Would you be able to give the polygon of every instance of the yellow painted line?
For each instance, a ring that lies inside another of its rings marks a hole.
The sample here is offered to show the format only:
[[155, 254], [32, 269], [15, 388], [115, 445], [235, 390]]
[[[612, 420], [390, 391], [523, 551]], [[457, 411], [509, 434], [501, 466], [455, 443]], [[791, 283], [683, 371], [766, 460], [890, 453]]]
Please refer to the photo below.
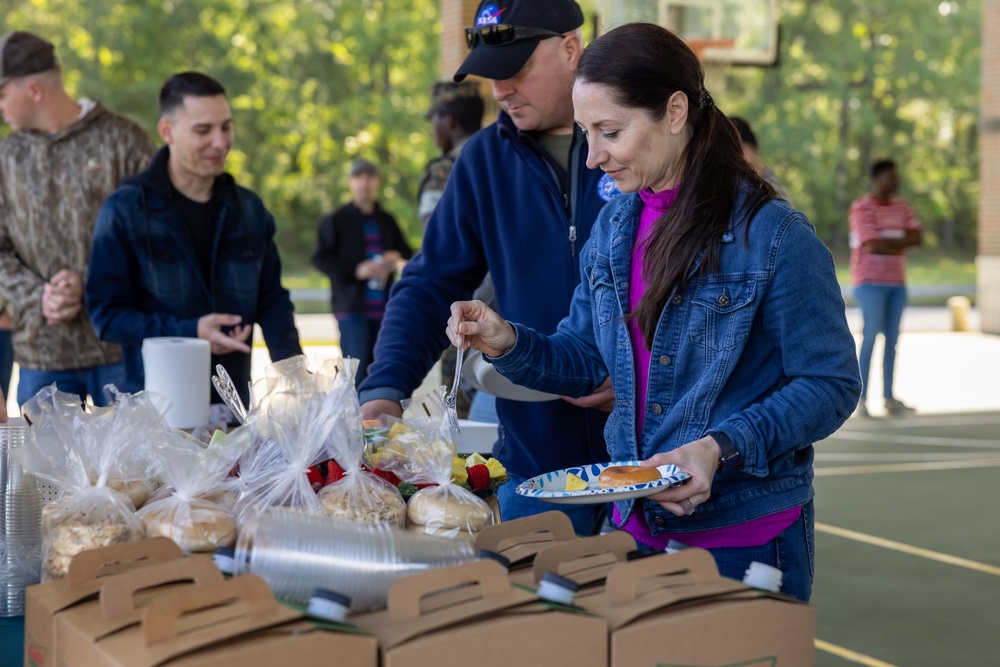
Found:
[[819, 639], [815, 639], [814, 642], [816, 649], [832, 654], [849, 661], [871, 667], [897, 667], [890, 663], [841, 647]]
[[911, 472], [990, 467], [1000, 467], [1000, 458], [988, 458], [956, 461], [919, 462], [900, 464], [866, 465], [816, 468], [814, 472], [817, 477], [824, 476], [900, 472]]
[[939, 562], [993, 575], [1000, 576], [1000, 567], [990, 565], [890, 540], [817, 522], [814, 527], [816, 531], [825, 533], [900, 552], [925, 558]]

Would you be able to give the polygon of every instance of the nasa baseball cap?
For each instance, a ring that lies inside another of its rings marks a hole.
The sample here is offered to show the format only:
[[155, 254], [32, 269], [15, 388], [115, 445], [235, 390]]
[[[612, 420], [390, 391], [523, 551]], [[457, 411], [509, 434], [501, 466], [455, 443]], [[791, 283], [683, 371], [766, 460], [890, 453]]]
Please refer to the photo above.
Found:
[[575, 0], [486, 0], [477, 7], [475, 26], [466, 29], [466, 40], [470, 52], [454, 76], [454, 81], [461, 82], [467, 75], [475, 75], [494, 80], [503, 80], [511, 78], [519, 72], [529, 59], [540, 41], [544, 39], [563, 35], [582, 26], [584, 22], [583, 12]]
[[10, 80], [51, 70], [58, 66], [54, 46], [49, 42], [31, 33], [20, 31], [16, 31], [7, 34], [0, 38], [0, 88], [6, 85]]

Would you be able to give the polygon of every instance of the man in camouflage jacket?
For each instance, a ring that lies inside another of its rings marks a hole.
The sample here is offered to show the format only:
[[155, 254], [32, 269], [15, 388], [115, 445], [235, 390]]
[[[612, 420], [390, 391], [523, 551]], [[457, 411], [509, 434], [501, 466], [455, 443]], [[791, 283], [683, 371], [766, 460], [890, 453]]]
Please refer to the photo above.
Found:
[[52, 44], [27, 32], [13, 32], [0, 39], [0, 111], [14, 133], [0, 144], [0, 298], [6, 299], [13, 322], [15, 358], [21, 367], [17, 398], [21, 405], [42, 388], [55, 383], [59, 389], [93, 399], [98, 406], [107, 403], [103, 388], [108, 383], [120, 386], [125, 377], [120, 346], [100, 342], [89, 319], [83, 295], [95, 222], [103, 200], [113, 192], [122, 179], [146, 167], [155, 149], [151, 139], [136, 123], [110, 112], [92, 100], [73, 100], [66, 91]]

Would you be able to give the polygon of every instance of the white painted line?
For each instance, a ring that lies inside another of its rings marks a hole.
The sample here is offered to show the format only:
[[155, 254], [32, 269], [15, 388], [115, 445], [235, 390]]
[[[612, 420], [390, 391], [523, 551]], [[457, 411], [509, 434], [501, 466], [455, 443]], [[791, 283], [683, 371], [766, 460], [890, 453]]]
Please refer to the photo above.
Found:
[[823, 452], [815, 454], [815, 461], [821, 462], [835, 461], [839, 462], [860, 461], [941, 461], [979, 459], [983, 459], [983, 451], [975, 452], [938, 452], [934, 453], [924, 452], [891, 453], [887, 452], [882, 453], [840, 452]]
[[899, 472], [920, 472], [940, 470], [952, 470], [991, 467], [1000, 467], [1000, 457], [991, 459], [977, 459], [961, 461], [921, 462], [896, 464], [847, 466], [839, 467], [817, 468], [813, 471], [816, 477]]
[[868, 419], [863, 418], [851, 419], [843, 427], [853, 431], [855, 426], [860, 429], [870, 428], [874, 425], [896, 428], [914, 428], [952, 426], [965, 426], [1000, 425], [1000, 415], [992, 414], [984, 415], [936, 415], [932, 417], [923, 417], [919, 416], [899, 418], [894, 419], [877, 417]]
[[824, 641], [816, 638], [814, 641], [815, 648], [835, 655], [846, 660], [869, 667], [895, 667], [894, 665], [878, 659]]
[[1000, 577], [1000, 567], [982, 563], [882, 538], [818, 522], [814, 525], [816, 531], [833, 535], [883, 548], [921, 557], [938, 562], [956, 566]]
[[840, 430], [827, 438], [827, 440], [843, 440], [860, 441], [878, 444], [904, 444], [922, 446], [961, 447], [991, 449], [1000, 450], [1000, 439], [965, 439], [957, 437], [942, 437], [890, 434], [872, 432], [846, 431]]

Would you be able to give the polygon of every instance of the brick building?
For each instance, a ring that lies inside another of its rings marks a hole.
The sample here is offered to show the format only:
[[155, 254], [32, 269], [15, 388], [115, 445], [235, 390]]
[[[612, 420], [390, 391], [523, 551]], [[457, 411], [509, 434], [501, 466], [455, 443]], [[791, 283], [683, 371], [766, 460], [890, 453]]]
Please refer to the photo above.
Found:
[[984, 332], [1000, 334], [1000, 0], [982, 0], [982, 45], [980, 145], [980, 179], [979, 246], [977, 261], [978, 284], [977, 289], [977, 302], [982, 316], [981, 327]]

